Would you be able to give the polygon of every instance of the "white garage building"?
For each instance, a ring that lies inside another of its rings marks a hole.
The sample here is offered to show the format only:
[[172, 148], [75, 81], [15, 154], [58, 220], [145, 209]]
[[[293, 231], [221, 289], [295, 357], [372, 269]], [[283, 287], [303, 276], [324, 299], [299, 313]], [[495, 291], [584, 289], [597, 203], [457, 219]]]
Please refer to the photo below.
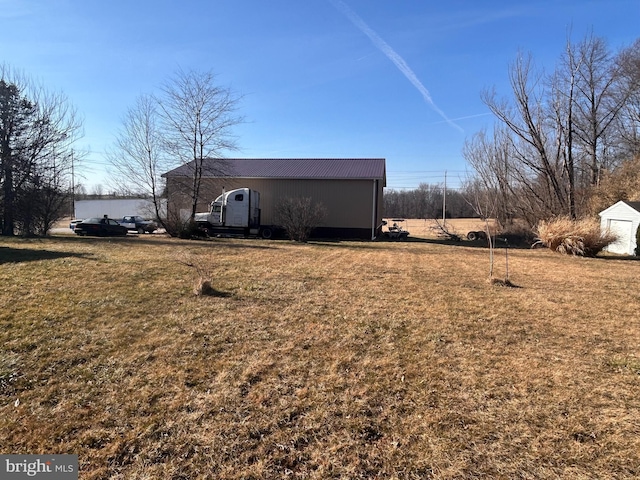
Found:
[[636, 246], [636, 234], [637, 230], [640, 225], [640, 202], [620, 201], [599, 213], [601, 220], [601, 228], [603, 231], [608, 230], [618, 235], [618, 241], [610, 245], [605, 249], [609, 252], [619, 254], [634, 255]]

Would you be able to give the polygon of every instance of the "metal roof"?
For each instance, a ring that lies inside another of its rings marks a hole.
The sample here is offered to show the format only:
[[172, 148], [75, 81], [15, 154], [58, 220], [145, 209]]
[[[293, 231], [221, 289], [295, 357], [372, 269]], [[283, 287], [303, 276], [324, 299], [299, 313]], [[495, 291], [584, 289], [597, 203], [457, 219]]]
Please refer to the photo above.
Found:
[[[265, 159], [261, 158], [247, 159], [225, 158], [227, 159], [206, 159], [203, 164], [203, 177], [267, 178], [278, 179], [374, 179], [386, 181], [385, 158], [346, 158], [342, 159], [338, 158], [327, 159], [317, 158], [295, 159]], [[189, 162], [164, 174], [163, 177], [176, 176], [191, 176], [193, 172], [193, 162]]]

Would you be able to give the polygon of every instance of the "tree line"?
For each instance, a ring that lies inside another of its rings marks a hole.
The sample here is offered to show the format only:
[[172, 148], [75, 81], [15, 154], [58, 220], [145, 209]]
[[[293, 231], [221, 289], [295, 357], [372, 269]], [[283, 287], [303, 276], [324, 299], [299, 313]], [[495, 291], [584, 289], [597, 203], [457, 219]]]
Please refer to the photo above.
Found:
[[383, 215], [388, 218], [395, 217], [429, 219], [443, 218], [443, 214], [447, 218], [465, 218], [477, 216], [464, 191], [465, 190], [445, 189], [442, 184], [436, 184], [420, 183], [417, 189], [405, 190], [398, 190], [392, 189], [384, 191], [383, 200]]
[[595, 214], [603, 205], [601, 199], [607, 196], [619, 172], [625, 171], [625, 165], [640, 156], [640, 39], [628, 47], [612, 52], [604, 39], [589, 35], [578, 43], [567, 42], [554, 70], [548, 73], [537, 67], [531, 54], [519, 54], [508, 70], [511, 93], [503, 98], [493, 89], [487, 89], [480, 95], [497, 120], [492, 131], [479, 131], [465, 143], [463, 155], [475, 172], [466, 189], [478, 215], [497, 217], [502, 225], [508, 225], [515, 219], [522, 219], [532, 226], [541, 220], [562, 216], [574, 219]]

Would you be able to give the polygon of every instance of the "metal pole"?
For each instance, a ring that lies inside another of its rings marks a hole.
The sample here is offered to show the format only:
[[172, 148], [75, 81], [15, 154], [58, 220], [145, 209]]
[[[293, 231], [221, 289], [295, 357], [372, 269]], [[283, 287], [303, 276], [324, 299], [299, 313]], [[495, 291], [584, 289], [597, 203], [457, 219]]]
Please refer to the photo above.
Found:
[[74, 153], [72, 149], [71, 152], [71, 171], [72, 183], [71, 187], [72, 199], [72, 209], [71, 213], [72, 215], [72, 219], [76, 219], [75, 206], [75, 187], [74, 166]]
[[443, 200], [443, 226], [446, 225], [446, 199], [447, 179], [447, 172], [445, 171], [444, 179]]

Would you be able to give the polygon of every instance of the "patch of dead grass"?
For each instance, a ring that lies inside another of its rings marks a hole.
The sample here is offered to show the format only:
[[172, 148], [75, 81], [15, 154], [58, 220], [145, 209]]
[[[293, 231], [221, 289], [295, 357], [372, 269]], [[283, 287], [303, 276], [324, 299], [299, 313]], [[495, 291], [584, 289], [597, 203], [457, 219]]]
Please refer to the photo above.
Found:
[[[0, 444], [7, 453], [78, 453], [82, 479], [189, 478], [477, 478], [632, 478], [640, 473], [640, 404], [638, 295], [629, 287], [639, 275], [640, 264], [631, 261], [562, 257], [540, 250], [514, 250], [510, 255], [510, 277], [522, 289], [493, 288], [486, 281], [487, 251], [425, 243], [313, 243], [301, 245], [273, 241], [220, 239], [196, 242], [157, 238], [97, 240], [69, 238], [32, 241], [0, 239], [0, 246], [50, 252], [28, 261], [3, 258], [0, 281], [5, 288], [0, 303]], [[174, 261], [177, 250], [199, 264], [221, 296], [193, 296], [194, 270]]]

